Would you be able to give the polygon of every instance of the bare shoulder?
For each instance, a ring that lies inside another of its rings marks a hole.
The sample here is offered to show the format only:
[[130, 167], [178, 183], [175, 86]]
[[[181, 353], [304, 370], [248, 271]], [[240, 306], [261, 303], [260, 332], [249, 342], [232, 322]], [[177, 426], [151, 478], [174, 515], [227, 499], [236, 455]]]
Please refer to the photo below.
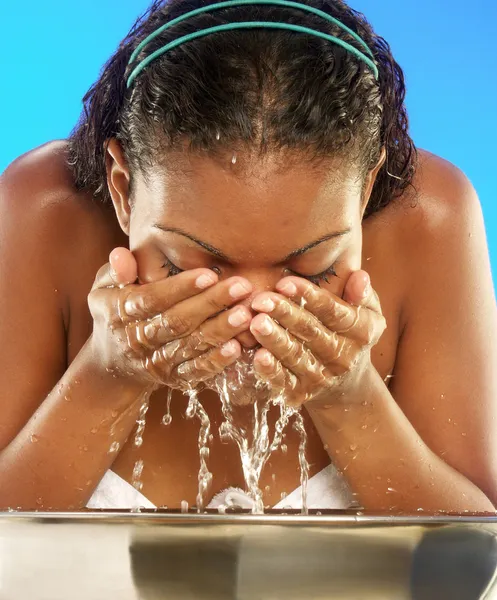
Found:
[[20, 217], [28, 228], [30, 223], [36, 224], [40, 234], [44, 232], [56, 234], [53, 242], [66, 240], [70, 238], [74, 241], [79, 231], [87, 236], [89, 230], [94, 230], [96, 238], [104, 235], [109, 229], [108, 211], [97, 201], [92, 199], [89, 194], [79, 191], [75, 188], [71, 172], [66, 160], [67, 140], [55, 140], [38, 147], [16, 158], [0, 176], [1, 191], [0, 198], [2, 218], [17, 221]]
[[481, 206], [475, 188], [465, 173], [452, 163], [436, 155], [424, 150], [419, 150], [419, 162], [417, 171], [413, 181], [413, 187], [407, 190], [403, 197], [386, 208], [387, 216], [396, 233], [395, 238], [404, 248], [403, 256], [415, 250], [418, 256], [424, 252], [433, 249], [433, 245], [445, 244], [450, 240], [455, 241], [454, 236], [465, 235], [467, 239], [473, 234], [482, 233], [483, 221]]
[[84, 301], [97, 271], [106, 260], [111, 249], [121, 241], [119, 227], [112, 207], [105, 207], [88, 193], [77, 190], [74, 184], [71, 171], [66, 161], [67, 144], [66, 140], [55, 140], [36, 148], [14, 160], [0, 176], [0, 209], [2, 216], [2, 233], [0, 240], [3, 259], [15, 262], [16, 268], [23, 269], [22, 262], [29, 262], [36, 273], [58, 290], [62, 309], [65, 316], [74, 298], [81, 296]]

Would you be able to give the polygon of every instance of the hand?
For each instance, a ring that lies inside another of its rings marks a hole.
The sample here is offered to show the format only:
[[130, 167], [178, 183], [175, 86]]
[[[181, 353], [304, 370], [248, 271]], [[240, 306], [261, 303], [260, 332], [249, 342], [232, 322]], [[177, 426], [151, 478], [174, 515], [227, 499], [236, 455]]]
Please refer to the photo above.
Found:
[[241, 306], [227, 308], [248, 297], [253, 289], [245, 278], [233, 277], [219, 283], [217, 274], [208, 269], [194, 269], [150, 283], [139, 285], [134, 283], [137, 278], [137, 265], [133, 254], [125, 248], [117, 248], [110, 254], [110, 262], [100, 269], [88, 299], [94, 325], [91, 343], [101, 365], [118, 377], [127, 377], [146, 386], [167, 385], [174, 388], [188, 389], [217, 374], [239, 357], [241, 348], [235, 336], [248, 329], [252, 315], [248, 308]]
[[287, 404], [297, 406], [310, 401], [329, 402], [343, 396], [356, 384], [360, 383], [361, 374], [370, 363], [370, 350], [378, 341], [386, 327], [379, 300], [370, 283], [369, 275], [364, 271], [357, 271], [351, 275], [346, 285], [342, 299], [302, 278], [286, 277], [277, 284], [276, 289], [279, 293], [265, 292], [257, 295], [252, 302], [252, 308], [262, 313], [253, 318], [249, 329], [263, 347], [258, 349], [254, 357], [254, 369], [258, 376], [276, 390], [284, 391]]

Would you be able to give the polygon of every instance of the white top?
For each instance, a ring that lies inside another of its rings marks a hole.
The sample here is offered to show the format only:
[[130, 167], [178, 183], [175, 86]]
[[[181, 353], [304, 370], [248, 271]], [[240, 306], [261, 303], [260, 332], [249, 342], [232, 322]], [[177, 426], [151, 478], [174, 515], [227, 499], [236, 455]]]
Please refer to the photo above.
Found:
[[[353, 502], [353, 497], [347, 482], [338, 472], [331, 464], [309, 479], [307, 489], [307, 505], [309, 509], [343, 509], [350, 508]], [[157, 508], [145, 496], [113, 471], [108, 470], [105, 474], [88, 503], [86, 508], [95, 509], [123, 509], [128, 510], [140, 507], [145, 508]], [[249, 509], [253, 507], [253, 501], [245, 492], [237, 488], [229, 488], [216, 495], [207, 506], [207, 508], [217, 508], [222, 505], [229, 507], [234, 505]], [[300, 486], [273, 507], [278, 509], [285, 508], [302, 509], [301, 487]]]

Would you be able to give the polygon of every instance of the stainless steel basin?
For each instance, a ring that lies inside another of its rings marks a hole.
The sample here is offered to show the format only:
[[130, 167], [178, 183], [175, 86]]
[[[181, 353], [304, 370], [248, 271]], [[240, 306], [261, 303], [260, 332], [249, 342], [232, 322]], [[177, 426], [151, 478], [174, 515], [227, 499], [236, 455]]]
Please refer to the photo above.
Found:
[[141, 514], [99, 512], [70, 514], [4, 513], [0, 515], [0, 600], [188, 599], [285, 600], [334, 598], [338, 599], [425, 600], [473, 600], [494, 598], [493, 581], [497, 563], [497, 520], [488, 518], [396, 518], [334, 514], [315, 516], [285, 515], [275, 512], [262, 516], [244, 515], [205, 515], [146, 512]]

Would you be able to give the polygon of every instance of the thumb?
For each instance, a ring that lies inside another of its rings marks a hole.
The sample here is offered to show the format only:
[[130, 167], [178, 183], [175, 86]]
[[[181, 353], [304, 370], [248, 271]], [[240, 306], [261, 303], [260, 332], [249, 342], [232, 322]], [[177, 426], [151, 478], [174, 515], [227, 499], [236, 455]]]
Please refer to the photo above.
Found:
[[117, 285], [127, 285], [135, 282], [137, 278], [137, 263], [131, 251], [123, 247], [119, 247], [112, 250], [109, 257], [110, 267], [110, 273], [113, 280]]
[[369, 274], [362, 269], [351, 274], [346, 284], [343, 295], [343, 299], [350, 304], [358, 306], [364, 306], [382, 315], [381, 305], [378, 296], [372, 287]]

